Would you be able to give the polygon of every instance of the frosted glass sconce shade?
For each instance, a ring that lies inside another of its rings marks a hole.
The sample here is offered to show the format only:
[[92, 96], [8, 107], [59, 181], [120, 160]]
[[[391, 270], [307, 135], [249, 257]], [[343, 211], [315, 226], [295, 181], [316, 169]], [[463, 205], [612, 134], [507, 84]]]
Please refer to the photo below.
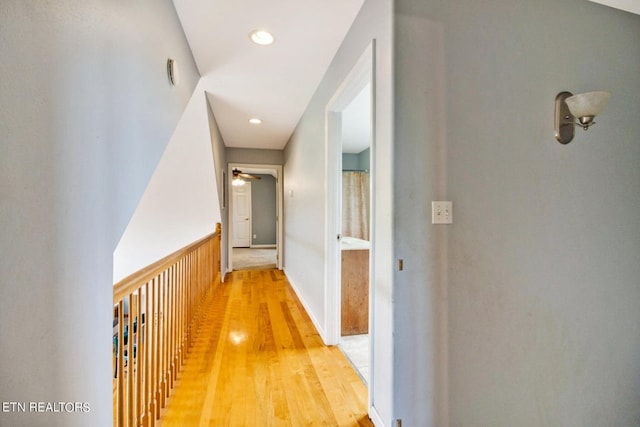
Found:
[[574, 95], [569, 92], [561, 92], [556, 96], [555, 115], [555, 135], [557, 140], [563, 144], [567, 144], [573, 139], [575, 130], [575, 124], [586, 130], [595, 123], [592, 119], [604, 109], [611, 95], [607, 92], [603, 91], [595, 91]]
[[577, 118], [579, 122], [585, 130], [593, 123], [592, 120], [597, 115], [604, 109], [610, 97], [610, 93], [603, 91], [594, 91], [571, 96], [565, 99], [569, 109], [573, 116]]

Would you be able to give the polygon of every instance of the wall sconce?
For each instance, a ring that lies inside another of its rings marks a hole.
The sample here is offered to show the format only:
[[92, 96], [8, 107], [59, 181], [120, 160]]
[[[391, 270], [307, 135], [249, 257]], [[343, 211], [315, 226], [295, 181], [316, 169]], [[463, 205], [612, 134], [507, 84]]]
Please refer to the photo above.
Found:
[[559, 93], [556, 97], [555, 106], [555, 136], [558, 141], [563, 144], [568, 144], [573, 139], [576, 124], [586, 130], [595, 123], [593, 120], [604, 108], [611, 95], [609, 92], [599, 91], [583, 93], [575, 95], [567, 91]]
[[172, 86], [176, 86], [179, 82], [179, 78], [178, 67], [176, 62], [174, 59], [168, 58], [167, 61], [167, 74], [169, 82]]

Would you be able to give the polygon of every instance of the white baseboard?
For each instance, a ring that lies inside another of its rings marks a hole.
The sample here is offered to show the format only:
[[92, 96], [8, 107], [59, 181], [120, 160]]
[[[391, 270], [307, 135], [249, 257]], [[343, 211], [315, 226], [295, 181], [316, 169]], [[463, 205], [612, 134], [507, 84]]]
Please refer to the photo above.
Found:
[[314, 315], [309, 306], [300, 293], [296, 285], [294, 279], [290, 275], [285, 267], [283, 270], [296, 295], [300, 301], [315, 327], [326, 346], [327, 339], [325, 331]]
[[376, 408], [372, 405], [369, 409], [369, 413], [368, 414], [375, 427], [385, 427], [385, 425], [380, 416], [377, 412]]
[[276, 245], [270, 244], [262, 244], [256, 245], [252, 244], [251, 246], [250, 244], [250, 248], [258, 248], [271, 249], [275, 249], [276, 247]]

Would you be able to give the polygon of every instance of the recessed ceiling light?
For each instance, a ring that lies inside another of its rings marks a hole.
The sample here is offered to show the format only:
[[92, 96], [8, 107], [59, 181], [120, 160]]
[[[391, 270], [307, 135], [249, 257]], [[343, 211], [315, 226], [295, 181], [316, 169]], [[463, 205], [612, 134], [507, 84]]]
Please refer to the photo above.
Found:
[[253, 118], [249, 119], [249, 122], [253, 124], [261, 124], [262, 122], [262, 120], [258, 118]]
[[274, 41], [274, 36], [269, 32], [265, 30], [255, 30], [250, 33], [250, 39], [255, 43], [259, 45], [271, 45]]

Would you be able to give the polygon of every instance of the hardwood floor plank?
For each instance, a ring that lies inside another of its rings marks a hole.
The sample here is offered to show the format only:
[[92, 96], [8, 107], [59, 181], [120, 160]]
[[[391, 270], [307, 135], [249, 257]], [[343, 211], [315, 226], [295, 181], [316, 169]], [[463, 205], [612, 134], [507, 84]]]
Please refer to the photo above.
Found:
[[[323, 345], [321, 339], [299, 301], [292, 295], [292, 299], [289, 303], [292, 307], [291, 312], [294, 317], [293, 322], [301, 327], [301, 335], [304, 339], [306, 347], [315, 350], [309, 352], [312, 361], [317, 371], [323, 373], [319, 377], [330, 401], [331, 406], [340, 420], [348, 420], [343, 425], [359, 425], [357, 416], [358, 408], [367, 406], [367, 396], [366, 387], [359, 378], [353, 378], [349, 381], [345, 381], [340, 375], [346, 370], [350, 370], [351, 366], [337, 347], [327, 347]], [[364, 425], [370, 425], [370, 421], [364, 416]]]
[[178, 378], [176, 387], [161, 418], [160, 427], [206, 426], [373, 426], [367, 416], [367, 389], [344, 356], [337, 347], [326, 347], [282, 272], [277, 270], [234, 271], [213, 294], [191, 352]]

